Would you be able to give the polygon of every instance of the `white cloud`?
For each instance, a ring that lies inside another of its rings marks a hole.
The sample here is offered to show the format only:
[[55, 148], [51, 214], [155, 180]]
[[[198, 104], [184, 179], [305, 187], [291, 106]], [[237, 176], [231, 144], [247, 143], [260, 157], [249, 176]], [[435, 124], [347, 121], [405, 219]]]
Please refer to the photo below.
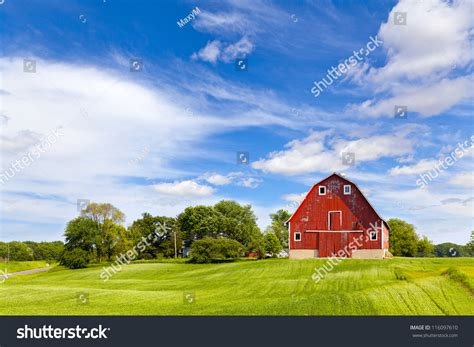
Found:
[[463, 172], [465, 173], [460, 173], [455, 175], [449, 182], [450, 183], [454, 185], [466, 188], [474, 188], [474, 176], [472, 172]]
[[231, 183], [233, 179], [233, 177], [231, 176], [226, 176], [218, 174], [210, 174], [207, 176], [202, 177], [208, 182], [211, 184], [219, 186], [227, 185]]
[[217, 40], [207, 42], [206, 46], [196, 53], [193, 53], [192, 58], [192, 59], [196, 60], [199, 59], [212, 63], [216, 63], [218, 59], [221, 54], [221, 42]]
[[355, 106], [349, 106], [348, 112], [353, 111], [361, 115], [369, 117], [380, 117], [385, 116], [394, 117], [395, 107], [400, 105], [407, 106], [408, 110], [408, 118], [411, 112], [419, 113], [421, 116], [428, 117], [437, 115], [449, 109], [460, 101], [473, 95], [472, 86], [473, 83], [472, 76], [466, 76], [452, 79], [445, 79], [433, 84], [414, 86], [406, 85], [396, 90], [394, 96], [384, 99], [378, 100], [374, 99]]
[[414, 175], [426, 172], [433, 169], [437, 165], [440, 163], [436, 160], [433, 160], [423, 159], [414, 165], [408, 166], [395, 166], [397, 167], [391, 169], [390, 171], [390, 175], [392, 176], [405, 175]]
[[152, 187], [161, 194], [182, 197], [186, 198], [207, 197], [212, 195], [215, 191], [215, 189], [209, 186], [200, 184], [194, 181], [190, 180], [185, 180], [185, 181], [170, 183], [164, 183], [156, 184]]
[[266, 172], [275, 173], [286, 175], [295, 175], [316, 172], [327, 172], [340, 171], [349, 167], [342, 163], [342, 153], [347, 152], [354, 152], [356, 163], [378, 159], [382, 157], [395, 157], [405, 155], [411, 153], [413, 149], [413, 141], [402, 136], [402, 134], [394, 135], [381, 135], [364, 138], [356, 140], [332, 139], [330, 143], [326, 143], [326, 139], [330, 133], [328, 132], [314, 132], [307, 137], [301, 140], [294, 140], [284, 145], [287, 149], [280, 151], [270, 153], [268, 159], [260, 159], [252, 164], [253, 168], [262, 170]]
[[239, 180], [237, 184], [237, 185], [242, 186], [248, 188], [257, 188], [262, 181], [258, 179], [251, 177], [247, 177], [249, 178], [244, 178]]
[[428, 189], [412, 189], [406, 190], [395, 187], [376, 190], [373, 199], [377, 207], [377, 201], [390, 201], [393, 207], [385, 206], [384, 218], [400, 218], [417, 226], [417, 233], [427, 235], [436, 243], [449, 241], [459, 243], [465, 243], [469, 236], [469, 233], [472, 228], [472, 200], [466, 198], [466, 192], [461, 190], [457, 193], [445, 192], [440, 190], [435, 186], [428, 186]]
[[242, 37], [239, 41], [226, 47], [223, 52], [222, 59], [226, 62], [230, 62], [238, 58], [244, 58], [247, 54], [251, 53], [254, 47], [253, 43], [249, 39], [248, 37]]
[[[8, 124], [1, 129], [0, 163], [2, 171], [21, 156], [24, 151], [53, 129], [63, 126], [61, 139], [37, 160], [0, 187], [0, 215], [25, 224], [21, 229], [38, 231], [34, 239], [57, 239], [61, 237], [66, 221], [77, 216], [76, 199], [83, 198], [98, 202], [109, 202], [123, 210], [129, 222], [145, 211], [174, 216], [187, 205], [170, 195], [160, 194], [152, 185], [153, 180], [178, 182], [183, 177], [194, 174], [173, 165], [181, 158], [208, 158], [222, 159], [223, 155], [199, 146], [209, 135], [247, 126], [260, 126], [270, 124], [291, 124], [288, 120], [275, 115], [270, 107], [284, 107], [270, 103], [273, 98], [268, 92], [239, 87], [208, 72], [206, 77], [211, 87], [202, 81], [192, 85], [193, 90], [187, 89], [189, 82], [175, 77], [172, 85], [156, 78], [150, 84], [145, 73], [130, 73], [127, 65], [120, 71], [78, 64], [37, 59], [37, 73], [22, 73], [23, 59], [19, 57], [0, 58], [0, 72], [3, 81], [0, 109], [8, 113]], [[213, 110], [202, 100], [204, 95], [215, 95], [221, 105], [231, 99], [252, 113], [253, 109], [263, 110], [261, 114], [243, 115], [239, 108], [233, 109], [236, 114], [227, 114], [224, 120], [219, 111]], [[195, 196], [199, 203], [211, 202], [213, 188], [202, 184], [185, 183], [173, 188], [175, 193], [189, 191], [189, 196]], [[2, 237], [8, 228], [11, 238], [23, 238], [15, 226], [2, 229]], [[132, 165], [127, 164], [142, 154], [144, 148], [150, 149], [146, 156]], [[57, 223], [58, 227], [43, 230], [33, 225]], [[172, 186], [157, 186], [163, 191], [173, 191]], [[190, 107], [194, 110], [192, 116], [185, 110]]]
[[[458, 103], [472, 96], [472, 75], [458, 76], [474, 61], [470, 49], [472, 42], [473, 23], [470, 15], [471, 1], [444, 1], [440, 0], [422, 1], [401, 0], [391, 11], [386, 23], [381, 25], [378, 35], [384, 43], [383, 47], [387, 54], [386, 63], [380, 67], [372, 66], [368, 63], [360, 64], [350, 71], [348, 75], [351, 80], [378, 94], [375, 98], [349, 107], [349, 111], [355, 112], [362, 116], [375, 117], [394, 116], [394, 107], [398, 105], [407, 106], [409, 112], [415, 112], [426, 117], [437, 115], [449, 109]], [[407, 12], [407, 25], [394, 25], [394, 12]]]
[[227, 63], [234, 61], [237, 58], [242, 58], [253, 51], [254, 46], [248, 37], [244, 36], [238, 41], [233, 44], [226, 45], [218, 40], [211, 41], [207, 43], [205, 47], [200, 50], [196, 53], [193, 53], [191, 57], [194, 61], [199, 59], [211, 63], [216, 63], [219, 59]]

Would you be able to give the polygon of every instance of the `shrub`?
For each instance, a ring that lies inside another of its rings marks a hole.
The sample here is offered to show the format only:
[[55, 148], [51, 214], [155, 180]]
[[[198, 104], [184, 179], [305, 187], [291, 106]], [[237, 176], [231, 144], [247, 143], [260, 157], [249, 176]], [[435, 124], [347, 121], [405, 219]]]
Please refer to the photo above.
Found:
[[71, 250], [65, 250], [61, 258], [60, 263], [68, 268], [73, 269], [85, 268], [89, 262], [90, 258], [88, 252], [79, 248], [75, 248]]
[[224, 238], [220, 238], [216, 239], [208, 237], [193, 242], [191, 249], [191, 257], [190, 261], [196, 263], [208, 263], [212, 262], [240, 258], [243, 248], [242, 244], [235, 240]]

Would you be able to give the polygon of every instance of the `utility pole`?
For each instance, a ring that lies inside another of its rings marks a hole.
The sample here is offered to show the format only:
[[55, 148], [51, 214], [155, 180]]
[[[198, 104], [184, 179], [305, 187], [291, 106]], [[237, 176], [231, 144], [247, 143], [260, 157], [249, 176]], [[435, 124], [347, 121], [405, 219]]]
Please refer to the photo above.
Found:
[[175, 258], [177, 258], [177, 244], [176, 235], [176, 231], [174, 231], [174, 240], [175, 254]]

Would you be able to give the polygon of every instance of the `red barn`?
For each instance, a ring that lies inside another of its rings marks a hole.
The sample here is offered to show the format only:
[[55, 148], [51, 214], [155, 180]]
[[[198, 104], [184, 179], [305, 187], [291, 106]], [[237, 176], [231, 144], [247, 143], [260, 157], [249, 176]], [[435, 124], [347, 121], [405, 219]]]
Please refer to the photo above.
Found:
[[295, 259], [321, 257], [379, 258], [380, 259], [390, 255], [388, 251], [389, 243], [389, 226], [380, 216], [365, 197], [356, 184], [338, 174], [334, 173], [316, 184], [311, 188], [302, 202], [287, 222], [289, 230], [289, 257]]

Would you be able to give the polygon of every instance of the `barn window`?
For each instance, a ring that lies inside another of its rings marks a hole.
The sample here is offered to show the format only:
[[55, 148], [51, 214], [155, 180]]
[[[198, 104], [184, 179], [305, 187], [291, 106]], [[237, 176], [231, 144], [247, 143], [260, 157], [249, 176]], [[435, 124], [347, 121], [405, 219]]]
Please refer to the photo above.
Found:
[[326, 186], [319, 186], [319, 195], [326, 195]]
[[351, 193], [351, 185], [344, 185], [344, 195], [350, 195]]
[[301, 241], [301, 233], [299, 232], [295, 232], [294, 235], [294, 241]]
[[370, 240], [372, 241], [376, 241], [377, 239], [377, 231], [370, 231]]

